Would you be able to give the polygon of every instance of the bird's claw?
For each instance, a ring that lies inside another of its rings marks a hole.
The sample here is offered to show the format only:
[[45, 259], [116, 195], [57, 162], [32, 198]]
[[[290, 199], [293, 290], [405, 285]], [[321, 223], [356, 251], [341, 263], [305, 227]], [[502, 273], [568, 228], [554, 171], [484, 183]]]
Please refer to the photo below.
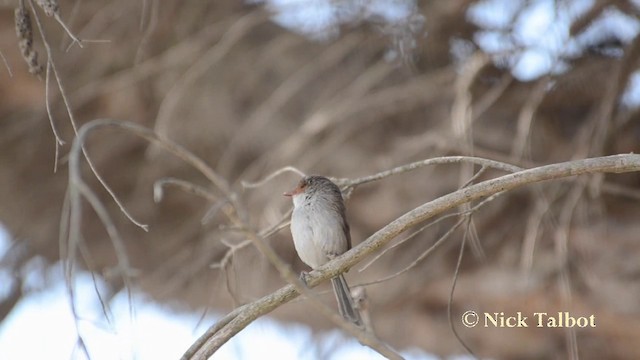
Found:
[[308, 287], [308, 283], [307, 278], [308, 280], [309, 273], [305, 271], [302, 271], [300, 274], [299, 278], [303, 283], [304, 285]]

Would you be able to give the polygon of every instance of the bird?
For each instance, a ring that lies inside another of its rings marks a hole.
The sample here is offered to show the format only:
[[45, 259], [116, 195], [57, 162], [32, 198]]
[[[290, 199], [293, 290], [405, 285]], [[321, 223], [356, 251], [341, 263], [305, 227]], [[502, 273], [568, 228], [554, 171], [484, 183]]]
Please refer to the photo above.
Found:
[[[292, 214], [290, 227], [295, 249], [301, 260], [313, 269], [317, 268], [336, 257], [348, 251], [351, 247], [350, 228], [346, 218], [346, 211], [342, 194], [338, 186], [326, 177], [315, 175], [310, 175], [302, 178], [294, 189], [283, 194], [291, 197], [294, 207]], [[347, 283], [342, 273], [331, 279], [341, 316], [348, 321], [360, 327], [362, 326], [362, 317], [356, 308]]]

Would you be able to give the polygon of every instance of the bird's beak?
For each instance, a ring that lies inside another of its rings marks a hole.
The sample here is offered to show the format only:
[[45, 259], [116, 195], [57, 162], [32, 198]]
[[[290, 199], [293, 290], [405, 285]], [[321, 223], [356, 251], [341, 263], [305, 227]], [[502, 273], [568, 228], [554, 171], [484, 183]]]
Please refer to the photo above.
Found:
[[300, 193], [301, 191], [302, 193], [302, 189], [299, 186], [294, 189], [290, 191], [284, 192], [283, 195], [286, 196], [291, 197]]

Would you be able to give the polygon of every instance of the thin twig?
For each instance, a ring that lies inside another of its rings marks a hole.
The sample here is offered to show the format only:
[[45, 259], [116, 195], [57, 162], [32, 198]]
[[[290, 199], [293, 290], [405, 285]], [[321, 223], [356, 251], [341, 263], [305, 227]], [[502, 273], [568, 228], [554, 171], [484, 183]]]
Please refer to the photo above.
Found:
[[59, 150], [60, 146], [64, 145], [65, 143], [61, 138], [57, 131], [51, 110], [50, 102], [49, 97], [49, 88], [51, 68], [51, 63], [50, 58], [48, 58], [45, 76], [45, 106], [47, 113], [50, 125], [56, 141], [55, 140], [54, 169], [54, 173], [57, 172], [58, 163], [59, 159]]
[[291, 166], [286, 166], [273, 172], [265, 177], [261, 180], [254, 182], [241, 181], [241, 185], [246, 188], [255, 188], [260, 187], [277, 176], [285, 172], [293, 172], [297, 174], [302, 177], [306, 176], [305, 173], [295, 167]]
[[62, 26], [65, 31], [72, 40], [72, 44], [77, 43], [80, 48], [84, 48], [82, 44], [83, 40], [79, 39], [67, 26], [64, 21], [60, 18], [59, 14], [55, 13], [54, 17], [58, 23]]
[[536, 112], [540, 106], [546, 95], [551, 81], [551, 77], [545, 76], [536, 82], [536, 84], [530, 92], [526, 102], [521, 109], [518, 116], [516, 136], [512, 144], [511, 155], [514, 159], [522, 159], [527, 153], [527, 147], [532, 125]]
[[[312, 287], [349, 269], [366, 257], [379, 249], [405, 230], [466, 202], [472, 201], [534, 183], [578, 175], [598, 173], [619, 173], [640, 171], [640, 155], [630, 154], [622, 154], [553, 164], [521, 171], [472, 185], [419, 206], [396, 219], [379, 230], [363, 242], [308, 274], [307, 283]], [[202, 355], [198, 358], [203, 358], [213, 353], [236, 334], [257, 318], [272, 311], [283, 304], [297, 297], [299, 293], [294, 285], [290, 284], [273, 293], [235, 310], [204, 333], [182, 358], [188, 359], [198, 352]]]
[[[428, 228], [437, 224], [449, 218], [459, 216], [464, 214], [458, 211], [458, 213], [448, 214], [440, 217], [435, 220], [428, 223], [412, 233], [403, 239], [392, 245], [386, 248], [378, 254], [375, 257], [358, 269], [358, 272], [363, 272], [382, 257], [390, 251], [396, 248], [410, 240]], [[369, 285], [367, 284], [361, 284], [364, 285]]]
[[[272, 248], [259, 236], [253, 232], [247, 231], [247, 235], [262, 254], [266, 256], [271, 263], [278, 270], [280, 274], [290, 285], [294, 287], [297, 293], [304, 295], [314, 308], [331, 321], [358, 339], [360, 343], [369, 347], [386, 357], [390, 359], [404, 359], [398, 353], [382, 342], [373, 334], [347, 321], [328, 307], [318, 299], [316, 294], [312, 292], [310, 288], [320, 283], [318, 282], [311, 284], [308, 281], [304, 282], [297, 276], [296, 276], [288, 265], [282, 261]], [[203, 348], [195, 351], [191, 357], [187, 357], [183, 356], [183, 359], [189, 359], [200, 360], [207, 359], [217, 350], [216, 346], [209, 347], [205, 345]], [[231, 322], [238, 321], [238, 317]]]
[[[80, 209], [81, 205], [80, 199], [81, 195], [87, 199], [100, 217], [114, 243], [118, 248], [121, 241], [117, 232], [106, 211], [95, 195], [82, 180], [79, 174], [79, 152], [82, 148], [87, 136], [91, 131], [101, 127], [114, 127], [123, 129], [160, 145], [195, 167], [217, 185], [238, 210], [237, 201], [225, 181], [221, 178], [201, 160], [180, 146], [144, 127], [131, 123], [120, 122], [108, 119], [98, 119], [90, 122], [81, 127], [77, 137], [74, 141], [70, 155], [70, 182], [71, 216], [70, 225], [72, 241], [78, 242], [80, 238], [79, 232], [81, 221]], [[298, 293], [304, 294], [313, 307], [333, 322], [354, 336], [362, 343], [390, 358], [402, 359], [397, 353], [381, 342], [372, 334], [367, 333], [345, 320], [319, 300], [279, 257], [271, 247], [265, 243], [262, 237], [247, 229], [246, 234], [261, 253], [267, 257], [280, 273], [282, 277], [294, 287]], [[201, 355], [196, 354], [195, 358], [208, 357], [213, 350], [207, 347]], [[241, 220], [229, 214], [232, 223], [241, 226]], [[128, 267], [127, 261], [118, 264], [125, 268], [126, 275]]]
[[5, 66], [10, 77], [13, 77], [13, 74], [10, 66], [7, 60], [1, 50], [0, 53], [0, 57], [2, 60]]
[[545, 194], [540, 190], [534, 196], [534, 207], [529, 216], [525, 227], [524, 238], [522, 242], [522, 245], [520, 261], [520, 270], [523, 275], [527, 275], [530, 273], [533, 266], [533, 261], [536, 243], [540, 232], [542, 229], [541, 225], [553, 202], [559, 194], [557, 187], [555, 193], [552, 195], [553, 199], [549, 200]]
[[419, 264], [423, 260], [429, 256], [442, 245], [445, 241], [449, 239], [452, 234], [468, 219], [468, 215], [466, 215], [458, 220], [458, 221], [430, 247], [425, 251], [416, 259], [412, 263], [400, 270], [390, 275], [374, 280], [376, 281], [367, 282], [359, 285], [363, 286], [367, 286], [381, 283], [390, 280], [399, 276], [407, 272]]
[[168, 177], [156, 181], [153, 185], [153, 199], [157, 203], [163, 200], [164, 194], [164, 189], [167, 185], [171, 185], [179, 188], [188, 193], [201, 197], [210, 201], [214, 201], [219, 200], [217, 196], [204, 187], [198, 185], [184, 180]]
[[[31, 0], [28, 1], [34, 14], [35, 19], [48, 56], [48, 65], [50, 64], [57, 82], [59, 91], [68, 114], [70, 122], [77, 137], [78, 133], [77, 123], [68, 98], [55, 64], [50, 44], [47, 39], [42, 24]], [[109, 194], [124, 214], [132, 223], [146, 231], [148, 231], [148, 225], [142, 223], [133, 218], [118, 198], [113, 190], [108, 185], [102, 176], [98, 173], [96, 168], [83, 146], [82, 150], [84, 155], [91, 170], [101, 184]]]
[[[49, 56], [49, 52], [47, 52], [48, 57], [47, 61], [47, 65], [45, 77], [45, 106], [46, 110], [49, 120], [52, 131], [56, 140], [56, 163], [57, 165], [58, 155], [57, 157], [59, 147], [65, 144], [58, 132], [57, 128], [54, 121], [53, 116], [51, 109], [50, 98], [50, 76], [53, 64], [52, 65], [53, 60]], [[39, 20], [36, 15], [36, 22], [40, 30], [41, 31]], [[58, 168], [54, 165], [54, 169]]]
[[[556, 260], [559, 271], [558, 278], [558, 284], [563, 304], [567, 309], [570, 306], [572, 297], [571, 290], [571, 281], [569, 271], [569, 236], [570, 228], [575, 210], [584, 193], [587, 186], [585, 181], [581, 181], [572, 187], [562, 207], [559, 220], [559, 224], [554, 235], [554, 240], [556, 256]], [[567, 328], [565, 330], [568, 358], [575, 360], [579, 359], [577, 339], [575, 329]]]
[[461, 156], [451, 156], [447, 157], [441, 157], [423, 160], [396, 167], [392, 169], [384, 171], [368, 176], [355, 179], [334, 179], [337, 184], [343, 186], [355, 186], [375, 181], [394, 175], [431, 165], [438, 164], [449, 164], [465, 162], [471, 163], [512, 173], [517, 172], [522, 170], [522, 168], [502, 162], [475, 157]]
[[[486, 204], [492, 201], [503, 193], [498, 193], [491, 196], [474, 206], [459, 212], [442, 216], [435, 220], [423, 226], [402, 240], [391, 246], [386, 248], [358, 270], [361, 272], [370, 266], [376, 261], [391, 250], [399, 246], [408, 241], [428, 228], [448, 218], [458, 216], [468, 216]], [[364, 285], [368, 285], [388, 280], [394, 277], [398, 276], [412, 268], [427, 257], [449, 237], [452, 231], [460, 225], [457, 222], [450, 230], [437, 241], [410, 265], [406, 268], [390, 276], [371, 283], [361, 284]]]
[[134, 64], [139, 64], [143, 57], [145, 48], [150, 40], [151, 36], [155, 30], [158, 24], [158, 19], [159, 5], [157, 0], [152, 0], [151, 8], [149, 14], [149, 22], [148, 26], [144, 27], [144, 16], [146, 7], [146, 1], [143, 2], [143, 6], [140, 24], [140, 31], [144, 30], [134, 57]]
[[447, 304], [447, 312], [448, 320], [450, 327], [456, 338], [469, 354], [477, 359], [480, 359], [465, 342], [457, 331], [454, 325], [457, 322], [453, 320], [452, 313], [452, 309], [453, 299], [461, 265], [466, 244], [467, 240], [469, 227], [471, 223], [471, 218], [470, 216], [466, 218], [467, 224], [467, 230], [463, 236], [458, 257], [456, 264], [453, 278], [448, 301]]
[[237, 204], [236, 197], [225, 179], [212, 170], [205, 162], [180, 145], [160, 135], [149, 129], [131, 122], [126, 122], [109, 119], [96, 119], [82, 126], [82, 138], [80, 133], [75, 141], [83, 143], [86, 136], [92, 131], [105, 127], [109, 127], [118, 128], [141, 137], [162, 147], [166, 150], [192, 166], [201, 173], [227, 197], [231, 200], [234, 205]]

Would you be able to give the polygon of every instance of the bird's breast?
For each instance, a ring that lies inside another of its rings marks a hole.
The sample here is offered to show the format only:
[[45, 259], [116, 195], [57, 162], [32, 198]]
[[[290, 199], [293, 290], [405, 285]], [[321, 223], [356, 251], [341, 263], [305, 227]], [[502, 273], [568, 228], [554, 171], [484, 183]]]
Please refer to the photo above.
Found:
[[295, 208], [292, 215], [291, 230], [296, 250], [300, 258], [308, 265], [313, 268], [319, 267], [334, 257], [347, 251], [348, 245], [342, 224], [342, 219], [339, 214], [329, 208], [325, 208], [310, 204]]

